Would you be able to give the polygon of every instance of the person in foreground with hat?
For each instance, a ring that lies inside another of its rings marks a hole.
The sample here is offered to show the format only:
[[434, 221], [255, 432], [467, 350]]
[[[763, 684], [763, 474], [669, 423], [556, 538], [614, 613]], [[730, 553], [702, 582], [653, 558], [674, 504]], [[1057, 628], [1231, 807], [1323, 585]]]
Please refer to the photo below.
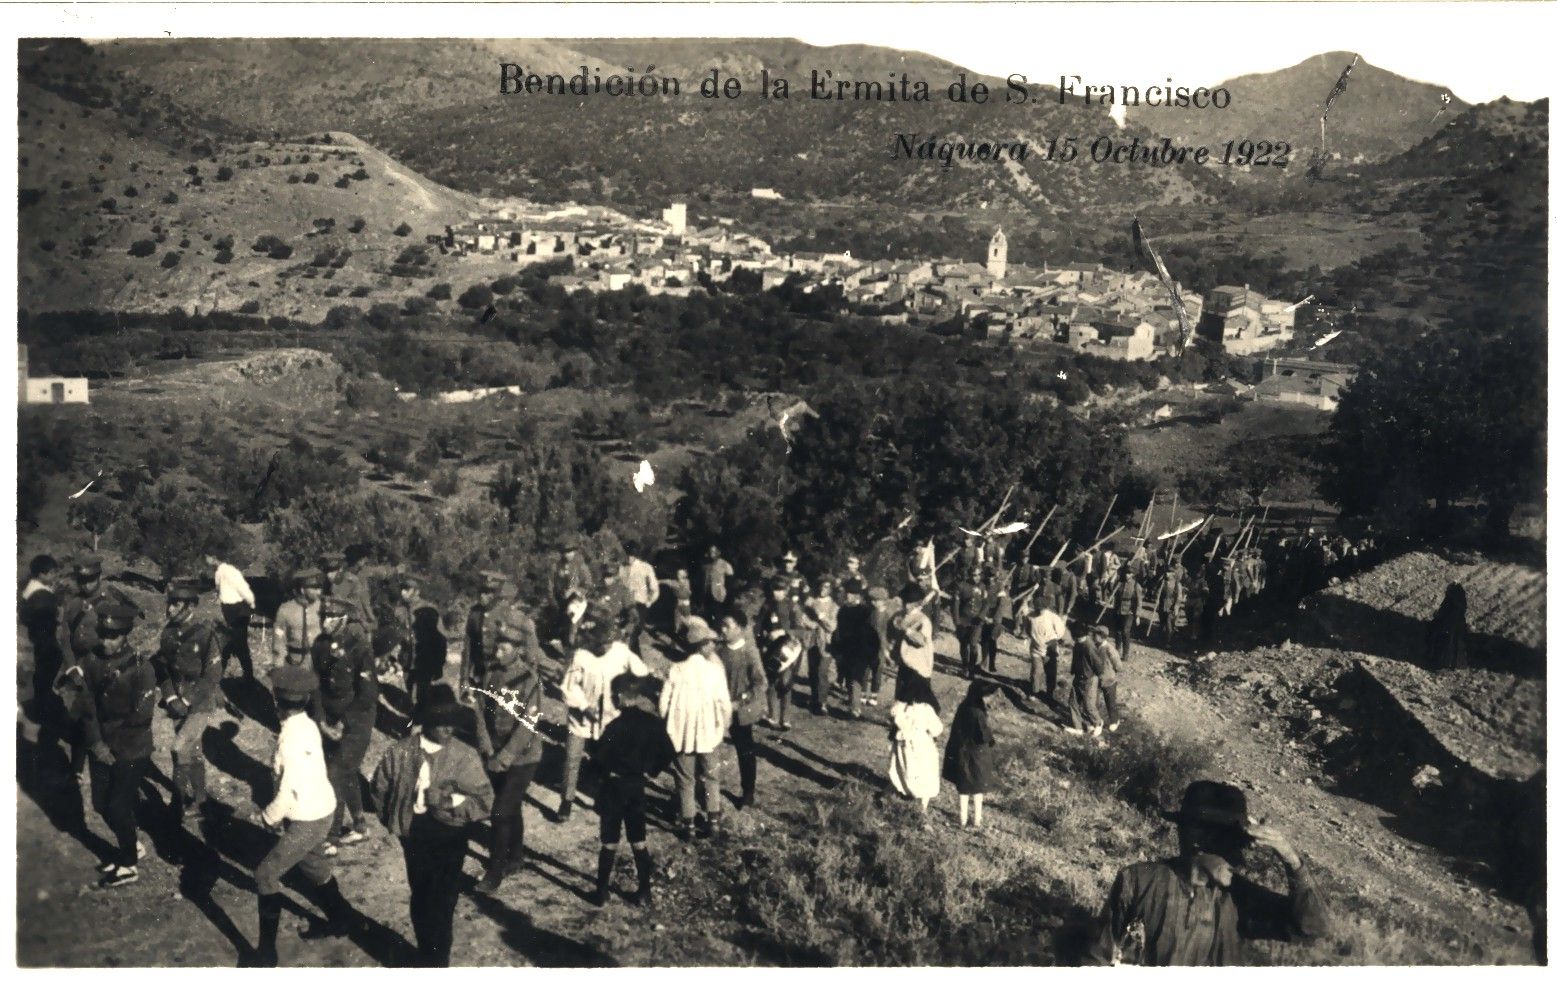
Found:
[[453, 941], [454, 917], [463, 878], [462, 870], [471, 824], [487, 819], [494, 801], [493, 789], [476, 751], [453, 736], [465, 709], [450, 696], [429, 700], [418, 716], [422, 732], [407, 737], [385, 752], [372, 780], [373, 800], [386, 827], [399, 838], [404, 854], [419, 967], [449, 967]]
[[600, 842], [595, 891], [591, 901], [597, 906], [604, 906], [608, 900], [617, 851], [624, 828], [633, 854], [638, 876], [638, 889], [631, 901], [642, 906], [651, 902], [653, 861], [646, 842], [647, 834], [645, 788], [648, 780], [667, 769], [676, 755], [662, 720], [652, 711], [653, 703], [648, 692], [650, 678], [623, 673], [610, 681], [611, 702], [621, 711], [602, 732], [596, 747], [596, 760], [603, 779], [597, 807], [600, 820]]
[[154, 665], [163, 696], [162, 705], [175, 724], [172, 748], [173, 781], [181, 817], [204, 808], [206, 801], [206, 764], [201, 743], [208, 728], [215, 724], [222, 708], [220, 688], [223, 672], [220, 635], [214, 626], [195, 615], [201, 593], [193, 582], [173, 582], [168, 592], [167, 617]]
[[321, 600], [323, 629], [312, 646], [312, 667], [321, 683], [314, 696], [313, 713], [326, 739], [326, 764], [338, 800], [331, 831], [331, 846], [348, 846], [366, 840], [367, 828], [361, 793], [360, 769], [370, 745], [377, 712], [379, 687], [372, 645], [361, 625], [350, 620], [356, 608], [350, 601], [332, 595]]
[[685, 839], [693, 837], [697, 814], [697, 784], [702, 783], [705, 822], [704, 834], [717, 834], [722, 810], [720, 799], [720, 749], [730, 722], [732, 708], [726, 675], [715, 650], [719, 637], [701, 617], [694, 617], [689, 623], [684, 639], [685, 657], [670, 667], [659, 701], [659, 711], [676, 754], [674, 765], [679, 803], [678, 834]]
[[326, 848], [336, 809], [336, 796], [327, 771], [319, 728], [308, 712], [320, 684], [314, 672], [305, 665], [291, 663], [274, 669], [269, 675], [281, 722], [273, 764], [275, 796], [259, 817], [266, 829], [281, 834], [278, 840], [254, 871], [258, 895], [259, 936], [253, 961], [259, 967], [274, 967], [278, 964], [277, 937], [283, 904], [282, 877], [295, 867], [315, 889], [314, 896], [326, 919], [313, 921], [298, 935], [305, 939], [347, 936], [356, 922], [357, 913], [342, 895]]
[[560, 688], [568, 719], [563, 781], [557, 821], [565, 823], [571, 815], [585, 752], [598, 740], [603, 729], [618, 713], [610, 692], [611, 681], [623, 672], [650, 677], [650, 668], [620, 638], [631, 629], [632, 616], [629, 610], [591, 607], [578, 627], [576, 645]]
[[491, 811], [489, 863], [478, 890], [494, 894], [507, 876], [517, 873], [524, 865], [524, 801], [542, 760], [543, 744], [538, 728], [541, 716], [542, 685], [538, 660], [532, 658], [526, 649], [535, 643], [534, 621], [514, 604], [494, 612], [488, 623], [494, 636], [493, 648], [480, 673], [469, 686], [475, 699], [477, 747], [495, 794]]
[[[1236, 965], [1243, 962], [1242, 942], [1259, 939], [1310, 943], [1328, 934], [1329, 919], [1325, 902], [1312, 884], [1305, 863], [1280, 830], [1249, 818], [1245, 794], [1236, 785], [1199, 779], [1188, 785], [1178, 812], [1168, 815], [1178, 826], [1179, 854], [1171, 859], [1137, 863], [1122, 870], [1115, 879], [1086, 956], [1088, 963], [1109, 964], [1124, 961], [1146, 965]], [[1284, 895], [1257, 885], [1239, 871], [1249, 848], [1270, 849], [1286, 870], [1288, 892]]]
[[97, 887], [106, 889], [130, 884], [138, 881], [138, 860], [145, 852], [138, 840], [136, 810], [139, 786], [151, 763], [153, 748], [152, 723], [158, 699], [156, 671], [128, 642], [137, 614], [131, 607], [110, 602], [95, 609], [92, 651], [82, 666], [83, 691], [80, 704], [83, 738], [92, 755], [94, 789], [102, 791], [103, 816], [117, 841], [116, 851], [97, 868], [102, 875]]

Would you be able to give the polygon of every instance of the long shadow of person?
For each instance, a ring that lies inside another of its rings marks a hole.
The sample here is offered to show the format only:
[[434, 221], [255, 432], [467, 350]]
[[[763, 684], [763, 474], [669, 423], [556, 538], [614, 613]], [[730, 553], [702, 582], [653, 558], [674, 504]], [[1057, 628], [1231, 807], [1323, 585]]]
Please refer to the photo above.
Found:
[[222, 681], [221, 688], [228, 704], [243, 717], [250, 719], [272, 732], [277, 732], [279, 728], [271, 692], [261, 680], [230, 676]]
[[575, 940], [537, 926], [530, 917], [508, 906], [499, 899], [478, 894], [473, 897], [477, 909], [500, 927], [504, 943], [538, 967], [581, 968], [619, 967], [619, 963], [596, 945]]
[[[526, 855], [535, 873], [559, 888], [575, 896], [581, 900], [588, 901], [592, 893], [594, 876], [590, 874], [586, 874], [554, 857], [533, 849], [527, 848]], [[551, 871], [547, 871], [547, 867], [574, 878], [575, 882], [567, 881]]]
[[[27, 739], [19, 730], [17, 738], [18, 789], [30, 797], [55, 829], [73, 838], [94, 855], [104, 858], [114, 849], [110, 843], [90, 830], [86, 816], [88, 798], [83, 795], [80, 783], [69, 769], [68, 757], [60, 750], [38, 754], [35, 743]], [[22, 764], [37, 763], [37, 769], [24, 769]]]
[[842, 782], [839, 777], [822, 772], [805, 762], [788, 755], [771, 742], [758, 743], [756, 750], [759, 759], [799, 779], [811, 782], [825, 789], [832, 789]]
[[274, 782], [269, 765], [258, 760], [240, 748], [235, 741], [239, 728], [237, 722], [224, 722], [214, 730], [208, 730], [203, 738], [202, 748], [209, 766], [224, 773], [249, 787], [249, 803], [260, 805], [268, 802]]
[[[832, 761], [786, 737], [777, 740], [777, 744], [781, 744], [842, 778], [851, 778], [869, 787], [884, 787], [884, 777], [882, 773], [860, 763]], [[841, 781], [834, 780], [834, 785]]]

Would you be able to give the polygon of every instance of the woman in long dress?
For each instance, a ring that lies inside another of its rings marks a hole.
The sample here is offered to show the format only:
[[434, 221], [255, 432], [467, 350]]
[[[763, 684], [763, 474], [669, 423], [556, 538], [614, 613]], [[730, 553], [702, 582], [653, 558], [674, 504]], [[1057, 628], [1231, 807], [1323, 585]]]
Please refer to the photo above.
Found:
[[898, 671], [906, 679], [900, 680], [898, 698], [891, 709], [892, 733], [892, 755], [889, 770], [889, 777], [894, 787], [905, 796], [918, 800], [922, 810], [927, 814], [929, 801], [938, 794], [940, 785], [939, 753], [935, 741], [942, 733], [943, 729], [939, 716], [940, 706], [928, 679], [905, 666]]

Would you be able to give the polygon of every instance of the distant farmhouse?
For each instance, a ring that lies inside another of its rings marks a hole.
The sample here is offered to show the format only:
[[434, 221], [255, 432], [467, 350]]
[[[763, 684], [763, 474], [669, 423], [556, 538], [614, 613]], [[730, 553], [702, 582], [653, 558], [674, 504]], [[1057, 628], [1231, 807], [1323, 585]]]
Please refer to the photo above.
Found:
[[29, 377], [28, 348], [20, 344], [18, 365], [19, 379], [19, 404], [62, 404], [69, 403], [84, 404], [89, 402], [88, 379], [81, 377]]
[[1351, 365], [1290, 358], [1270, 358], [1263, 361], [1260, 382], [1253, 387], [1251, 393], [1254, 400], [1260, 402], [1274, 402], [1301, 405], [1328, 412], [1337, 409], [1342, 391], [1356, 376], [1357, 368]]

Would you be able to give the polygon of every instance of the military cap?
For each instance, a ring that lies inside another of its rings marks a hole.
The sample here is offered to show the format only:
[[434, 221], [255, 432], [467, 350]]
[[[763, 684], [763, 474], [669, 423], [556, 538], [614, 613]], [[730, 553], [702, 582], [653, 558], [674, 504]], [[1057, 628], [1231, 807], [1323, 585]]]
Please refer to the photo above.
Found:
[[791, 586], [790, 579], [779, 577], [773, 577], [768, 579], [766, 586], [769, 591], [788, 591]]
[[494, 570], [487, 570], [480, 573], [482, 591], [498, 591], [507, 584], [507, 578], [502, 572]]
[[578, 546], [572, 537], [562, 537], [557, 542], [557, 548], [559, 552], [565, 554], [577, 552]]
[[867, 597], [873, 601], [886, 601], [890, 596], [886, 588], [878, 585], [870, 587], [867, 592]]
[[1250, 826], [1246, 796], [1240, 788], [1223, 782], [1204, 780], [1196, 780], [1187, 785], [1179, 810], [1175, 812], [1164, 812], [1165, 817], [1180, 824], [1201, 824], [1244, 831]]
[[683, 634], [685, 644], [690, 647], [696, 647], [708, 642], [718, 641], [718, 636], [703, 618], [694, 616], [687, 621]]
[[181, 580], [171, 583], [168, 592], [168, 602], [186, 602], [193, 603], [198, 602], [201, 594], [199, 588], [194, 582], [187, 580]]
[[326, 571], [336, 571], [344, 568], [346, 559], [344, 552], [338, 551], [333, 551], [325, 553], [321, 559], [321, 567]]
[[309, 698], [319, 688], [319, 680], [314, 671], [303, 665], [285, 664], [272, 670], [269, 675], [273, 692], [277, 698], [297, 701]]
[[138, 613], [132, 606], [118, 603], [110, 603], [97, 609], [97, 633], [128, 634], [133, 627]]
[[100, 577], [102, 572], [102, 564], [100, 558], [93, 556], [89, 556], [77, 560], [74, 566], [74, 575], [79, 580], [90, 580]]
[[299, 587], [322, 587], [322, 573], [316, 568], [306, 568], [297, 572], [294, 577], [294, 583]]
[[842, 586], [844, 593], [852, 595], [864, 595], [866, 591], [866, 585], [860, 578], [851, 578], [844, 581]]
[[335, 596], [328, 596], [321, 600], [321, 617], [326, 618], [350, 616], [355, 612], [356, 606], [347, 599]]
[[508, 605], [496, 612], [494, 633], [497, 641], [517, 644], [527, 642], [528, 636], [525, 613], [516, 605]]
[[399, 575], [397, 579], [397, 584], [401, 589], [419, 587], [422, 581], [420, 577], [412, 573], [406, 572]]

